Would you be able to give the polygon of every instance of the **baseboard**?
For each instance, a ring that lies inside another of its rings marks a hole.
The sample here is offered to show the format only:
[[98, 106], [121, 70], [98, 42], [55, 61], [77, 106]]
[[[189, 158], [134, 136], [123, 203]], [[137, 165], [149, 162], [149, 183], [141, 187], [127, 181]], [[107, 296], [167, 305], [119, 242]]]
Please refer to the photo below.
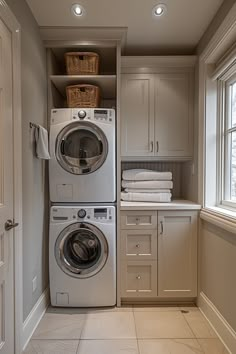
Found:
[[23, 350], [25, 349], [33, 334], [38, 324], [46, 311], [47, 308], [49, 304], [49, 288], [47, 288], [40, 297], [30, 313], [24, 322], [23, 327], [23, 339], [22, 337]]
[[201, 292], [198, 301], [198, 306], [201, 311], [213, 327], [224, 344], [228, 350], [232, 353], [236, 353], [236, 333], [233, 329], [218, 310], [214, 305], [203, 292]]

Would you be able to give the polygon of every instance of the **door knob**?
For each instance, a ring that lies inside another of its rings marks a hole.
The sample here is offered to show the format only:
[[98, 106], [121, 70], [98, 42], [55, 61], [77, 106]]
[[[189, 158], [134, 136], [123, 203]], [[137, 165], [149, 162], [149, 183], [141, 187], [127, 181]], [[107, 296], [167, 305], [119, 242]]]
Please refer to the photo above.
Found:
[[5, 226], [5, 230], [8, 231], [9, 231], [14, 228], [18, 226], [19, 224], [20, 223], [15, 223], [14, 220], [10, 220], [10, 219], [6, 221]]

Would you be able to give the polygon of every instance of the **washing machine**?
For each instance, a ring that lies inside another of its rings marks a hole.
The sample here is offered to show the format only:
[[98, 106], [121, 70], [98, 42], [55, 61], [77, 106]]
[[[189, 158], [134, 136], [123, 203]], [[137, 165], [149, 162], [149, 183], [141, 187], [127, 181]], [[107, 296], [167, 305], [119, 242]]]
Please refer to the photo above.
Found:
[[50, 293], [52, 306], [73, 307], [87, 307], [114, 306], [116, 303], [116, 211], [115, 206], [54, 206], [50, 209], [49, 257]]
[[98, 202], [111, 203], [116, 200], [116, 166], [115, 149], [116, 145], [115, 128], [115, 113], [114, 109], [89, 109], [53, 109], [51, 113], [50, 136], [50, 151], [49, 170], [50, 200], [55, 203], [73, 202], [82, 203], [94, 203]]

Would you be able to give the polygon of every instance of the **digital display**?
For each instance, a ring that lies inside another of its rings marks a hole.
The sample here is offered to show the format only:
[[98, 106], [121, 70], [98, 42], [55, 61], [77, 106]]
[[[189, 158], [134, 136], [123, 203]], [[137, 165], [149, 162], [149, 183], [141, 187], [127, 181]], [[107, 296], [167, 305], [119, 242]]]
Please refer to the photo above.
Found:
[[95, 209], [94, 210], [94, 215], [97, 216], [107, 216], [107, 209], [105, 208], [97, 208]]
[[107, 110], [94, 110], [94, 114], [103, 115], [107, 115], [108, 111], [107, 113]]

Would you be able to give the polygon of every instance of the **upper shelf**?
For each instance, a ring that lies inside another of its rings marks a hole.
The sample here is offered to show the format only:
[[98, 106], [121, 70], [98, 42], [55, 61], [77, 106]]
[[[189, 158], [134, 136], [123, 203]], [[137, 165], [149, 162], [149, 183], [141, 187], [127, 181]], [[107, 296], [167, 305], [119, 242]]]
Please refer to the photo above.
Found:
[[107, 99], [111, 99], [115, 97], [116, 97], [116, 75], [52, 75], [51, 74], [50, 79], [62, 96], [65, 97], [66, 93], [66, 86], [80, 84], [87, 84], [96, 85], [100, 87], [102, 92], [101, 91], [101, 96]]

